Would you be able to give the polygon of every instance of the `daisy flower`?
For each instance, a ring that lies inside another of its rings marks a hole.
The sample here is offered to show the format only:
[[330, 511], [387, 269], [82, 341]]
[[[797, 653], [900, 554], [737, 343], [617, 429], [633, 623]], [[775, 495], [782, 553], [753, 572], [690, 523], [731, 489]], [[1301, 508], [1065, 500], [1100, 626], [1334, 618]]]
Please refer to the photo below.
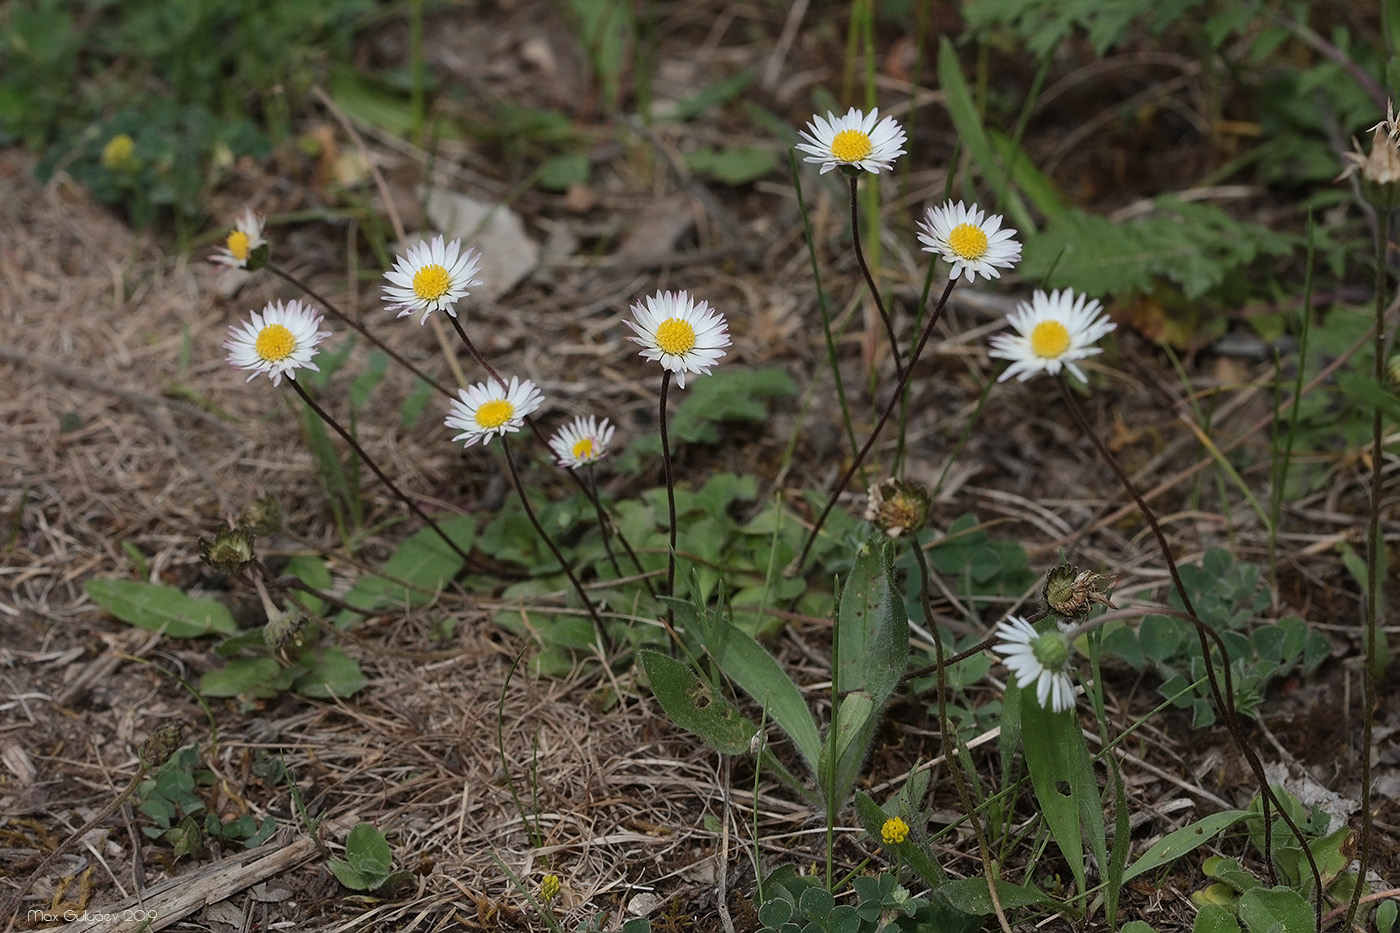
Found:
[[1003, 381], [1018, 373], [1020, 382], [1042, 371], [1056, 376], [1063, 365], [1082, 382], [1087, 382], [1086, 376], [1074, 361], [1103, 352], [1094, 343], [1117, 326], [1099, 313], [1103, 310], [1098, 300], [1087, 300], [1083, 294], [1076, 296], [1070, 288], [1047, 295], [1038, 289], [1029, 304], [1021, 302], [1017, 310], [1008, 316], [1008, 322], [1017, 333], [992, 335], [989, 356], [1013, 361], [998, 380]]
[[1074, 705], [1074, 688], [1069, 674], [1070, 644], [1062, 634], [1054, 631], [1041, 635], [1021, 617], [1010, 616], [997, 626], [995, 631], [1002, 640], [992, 649], [1003, 656], [1004, 662], [1014, 675], [1017, 685], [1024, 689], [1035, 683], [1037, 703], [1043, 708], [1048, 705], [1055, 713], [1072, 709]]
[[579, 416], [558, 431], [548, 442], [561, 467], [576, 469], [581, 466], [593, 463], [605, 456], [615, 429], [605, 417], [600, 424], [593, 415], [586, 418]]
[[254, 252], [267, 243], [263, 235], [263, 221], [256, 216], [251, 209], [246, 209], [237, 222], [234, 229], [228, 234], [224, 246], [219, 248], [214, 256], [210, 257], [211, 261], [236, 268], [247, 268]]
[[442, 310], [456, 318], [455, 303], [469, 294], [468, 288], [483, 284], [476, 276], [480, 270], [479, 253], [473, 248], [460, 252], [460, 239], [445, 244], [442, 235], [429, 242], [422, 242], [410, 248], [405, 256], [396, 257], [395, 267], [384, 274], [390, 285], [384, 288], [383, 296], [391, 310], [399, 309], [398, 318], [422, 311], [421, 325], [432, 311]]
[[1011, 228], [1001, 229], [1002, 215], [984, 216], [982, 210], [974, 204], [969, 208], [960, 201], [929, 208], [919, 227], [918, 238], [924, 245], [922, 250], [937, 254], [952, 265], [950, 278], [955, 280], [965, 273], [970, 283], [980, 274], [987, 279], [1000, 277], [999, 268], [1012, 268], [1021, 258], [1021, 245], [1014, 238], [1017, 232]]
[[640, 355], [659, 362], [666, 369], [676, 374], [678, 387], [684, 388], [686, 372], [708, 374], [710, 368], [726, 353], [720, 348], [730, 346], [725, 318], [702, 301], [696, 302], [684, 291], [674, 293], [660, 292], [634, 304], [631, 311], [637, 320], [624, 322], [638, 335], [628, 338], [644, 347]]
[[878, 107], [867, 115], [853, 107], [842, 118], [829, 111], [826, 117], [814, 116], [801, 136], [804, 141], [797, 144], [795, 148], [808, 154], [803, 161], [821, 164], [822, 174], [837, 167], [854, 172], [862, 170], [876, 174], [890, 168], [893, 160], [905, 152], [906, 133], [891, 116], [878, 122]]
[[493, 436], [519, 431], [526, 417], [541, 406], [544, 398], [533, 382], [512, 377], [508, 387], [504, 389], [495, 381], [480, 383], [458, 391], [459, 399], [450, 400], [450, 411], [445, 423], [447, 427], [460, 430], [453, 440], [462, 440], [467, 448], [480, 441], [488, 445]]
[[283, 374], [293, 380], [298, 369], [320, 370], [311, 360], [317, 352], [316, 346], [332, 332], [319, 329], [324, 316], [296, 298], [284, 304], [280, 301], [269, 302], [261, 314], [252, 311], [250, 321], [230, 327], [229, 338], [223, 345], [230, 352], [226, 360], [235, 367], [251, 371], [248, 382], [261, 373], [268, 373], [274, 385], [279, 385]]

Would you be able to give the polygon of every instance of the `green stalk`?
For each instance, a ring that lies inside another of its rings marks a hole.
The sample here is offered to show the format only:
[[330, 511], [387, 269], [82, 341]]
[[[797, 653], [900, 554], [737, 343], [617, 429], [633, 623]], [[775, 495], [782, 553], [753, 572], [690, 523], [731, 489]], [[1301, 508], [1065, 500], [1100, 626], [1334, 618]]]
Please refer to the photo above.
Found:
[[[1373, 716], [1376, 704], [1375, 674], [1377, 633], [1383, 589], [1379, 567], [1384, 545], [1380, 530], [1380, 516], [1382, 492], [1383, 416], [1378, 405], [1373, 412], [1373, 432], [1371, 450], [1371, 489], [1367, 536], [1368, 588], [1365, 614], [1363, 739], [1361, 751], [1361, 796], [1360, 805], [1362, 825], [1359, 843], [1357, 879], [1348, 908], [1344, 927], [1350, 929], [1360, 902], [1361, 892], [1369, 865], [1373, 833], [1373, 814], [1371, 808], [1371, 753], [1373, 741]], [[1375, 255], [1375, 290], [1374, 375], [1379, 387], [1386, 384], [1386, 349], [1385, 320], [1388, 249], [1392, 210], [1378, 208], [1376, 212]]]

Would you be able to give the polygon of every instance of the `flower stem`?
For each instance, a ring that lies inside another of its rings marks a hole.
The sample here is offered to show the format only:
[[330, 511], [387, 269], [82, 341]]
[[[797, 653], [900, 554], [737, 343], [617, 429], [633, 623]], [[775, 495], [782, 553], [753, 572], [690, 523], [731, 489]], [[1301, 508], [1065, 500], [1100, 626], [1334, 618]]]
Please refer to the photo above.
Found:
[[537, 533], [544, 542], [565, 573], [570, 583], [583, 602], [594, 623], [596, 632], [605, 648], [610, 645], [606, 631], [594, 605], [557, 546], [541, 525], [529, 501], [518, 474], [508, 439], [502, 434], [502, 443], [506, 461], [512, 481], [521, 501], [527, 517]]
[[307, 392], [295, 379], [289, 378], [288, 382], [307, 405], [346, 442], [389, 490], [396, 496], [421, 520], [427, 525], [461, 558], [466, 566], [475, 568], [476, 564], [462, 548], [448, 536], [436, 522], [430, 517], [387, 476], [350, 433], [343, 428], [335, 419], [313, 400]]
[[875, 303], [888, 337], [897, 376], [903, 381], [904, 369], [900, 353], [898, 340], [890, 317], [885, 307], [878, 287], [866, 261], [862, 247], [859, 224], [857, 188], [859, 178], [852, 174], [849, 179], [851, 224], [853, 247], [860, 267]]
[[594, 506], [600, 531], [609, 560], [619, 577], [624, 576], [620, 564], [612, 549], [611, 540], [615, 533], [641, 576], [642, 581], [652, 596], [656, 594], [650, 578], [640, 563], [639, 559], [627, 541], [614, 526], [602, 503], [598, 492], [594, 467], [591, 463], [586, 466], [587, 478], [582, 484], [585, 492]]
[[[449, 315], [453, 325], [464, 345], [473, 359], [503, 391], [508, 390], [508, 384], [504, 379], [486, 360], [470, 339], [457, 317]], [[618, 538], [629, 555], [639, 574], [646, 573], [632, 547], [620, 530], [615, 529]], [[572, 470], [565, 470], [575, 483], [594, 503], [601, 513], [601, 505], [595, 494], [590, 492], [586, 483]], [[534, 435], [545, 448], [549, 447], [548, 439], [533, 417], [527, 415], [524, 420]], [[648, 590], [652, 590], [649, 578], [644, 577]]]
[[934, 642], [937, 680], [938, 726], [944, 757], [954, 781], [961, 805], [973, 829], [980, 851], [983, 870], [992, 904], [1003, 931], [1010, 933], [1010, 927], [1000, 903], [995, 883], [996, 875], [987, 838], [966, 783], [957, 754], [957, 735], [947, 715], [946, 683], [946, 669], [942, 637], [930, 606], [929, 589], [930, 573], [925, 555], [916, 535], [911, 535], [910, 543], [919, 569], [919, 583], [920, 605]]
[[[667, 490], [669, 539], [666, 596], [674, 598], [675, 560], [677, 541], [677, 529], [674, 482], [667, 426], [667, 401], [671, 370], [665, 369], [660, 391], [659, 412], [659, 425], [665, 485]], [[666, 627], [674, 633], [674, 608], [668, 604], [666, 615]]]
[[[1371, 450], [1371, 482], [1367, 538], [1368, 583], [1365, 614], [1363, 687], [1365, 708], [1362, 715], [1361, 786], [1360, 802], [1361, 818], [1357, 879], [1348, 908], [1344, 928], [1351, 929], [1360, 902], [1362, 887], [1369, 865], [1373, 831], [1373, 816], [1371, 804], [1371, 752], [1373, 740], [1373, 716], [1376, 705], [1375, 674], [1376, 666], [1377, 634], [1383, 590], [1380, 570], [1383, 550], [1380, 527], [1384, 426], [1381, 408], [1377, 406], [1373, 411], [1373, 432]], [[1386, 384], [1386, 350], [1385, 321], [1388, 247], [1392, 210], [1376, 210], [1375, 267], [1374, 377], [1380, 387]]]
[[395, 361], [442, 394], [451, 397], [451, 392], [443, 385], [420, 370], [378, 338], [363, 325], [343, 312], [334, 304], [316, 292], [303, 282], [270, 261], [264, 268], [301, 291], [310, 298], [318, 303], [339, 320], [355, 330]]
[[[1056, 380], [1066, 404], [1080, 428], [1090, 439], [1099, 455], [1109, 466], [1123, 487], [1133, 499], [1153, 533], [1183, 608], [1196, 630], [1213, 699], [1223, 721], [1240, 751], [1246, 758], [1259, 786], [1263, 810], [1264, 840], [1264, 856], [1271, 886], [1278, 882], [1272, 855], [1271, 820], [1269, 809], [1271, 802], [1298, 839], [1305, 838], [1293, 819], [1280, 804], [1268, 782], [1258, 755], [1248, 742], [1240, 725], [1234, 705], [1230, 659], [1225, 644], [1218, 634], [1201, 620], [1193, 605], [1165, 536], [1155, 515], [1120, 464], [1090, 425], [1063, 373]], [[1304, 845], [1304, 851], [1313, 872], [1317, 900], [1315, 907], [1320, 928], [1323, 888], [1318, 867], [1310, 850]], [[1223, 693], [1212, 661], [1208, 639], [1214, 640], [1221, 656], [1221, 676], [1224, 682]]]
[[808, 534], [800, 553], [787, 570], [788, 576], [795, 576], [801, 569], [815, 540], [836, 502], [864, 461], [886, 423], [899, 403], [913, 370], [924, 349], [956, 283], [955, 279], [950, 279], [942, 294], [896, 387], [870, 436], [831, 493], [825, 506]]

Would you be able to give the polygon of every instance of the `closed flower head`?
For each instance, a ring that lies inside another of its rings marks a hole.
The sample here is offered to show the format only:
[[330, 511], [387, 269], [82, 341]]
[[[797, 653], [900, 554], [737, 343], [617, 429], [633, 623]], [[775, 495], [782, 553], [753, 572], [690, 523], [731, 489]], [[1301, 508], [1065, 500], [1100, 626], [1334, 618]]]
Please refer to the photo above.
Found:
[[406, 255], [398, 257], [393, 268], [384, 274], [390, 284], [383, 289], [383, 296], [390, 309], [399, 311], [398, 318], [422, 311], [421, 325], [432, 311], [442, 310], [455, 317], [455, 303], [470, 294], [468, 289], [483, 284], [476, 277], [480, 270], [479, 255], [475, 249], [460, 250], [460, 239], [444, 244], [444, 237], [438, 236], [430, 242], [422, 242], [409, 249]]
[[255, 215], [251, 209], [246, 209], [236, 223], [235, 227], [226, 238], [224, 246], [217, 250], [211, 261], [236, 268], [250, 268], [250, 260], [256, 268], [258, 257], [256, 253], [268, 243], [263, 236], [263, 221]]
[[1016, 231], [1010, 228], [1002, 229], [1000, 215], [984, 216], [982, 210], [974, 204], [968, 208], [960, 201], [929, 208], [919, 226], [918, 238], [923, 245], [923, 250], [940, 256], [951, 265], [949, 276], [953, 281], [965, 274], [969, 282], [974, 281], [979, 274], [988, 279], [1000, 276], [999, 268], [1012, 268], [1021, 258], [1021, 246], [1015, 238]]
[[659, 362], [666, 369], [676, 374], [678, 387], [684, 388], [686, 373], [707, 374], [711, 368], [725, 353], [721, 348], [729, 346], [730, 342], [724, 317], [711, 309], [704, 301], [695, 302], [685, 291], [675, 293], [660, 292], [634, 304], [632, 310], [635, 321], [624, 322], [637, 334], [629, 339], [643, 347], [640, 355]]
[[452, 439], [463, 441], [466, 448], [480, 442], [488, 444], [493, 436], [519, 431], [527, 416], [539, 408], [543, 402], [543, 397], [533, 382], [526, 380], [522, 382], [512, 376], [507, 389], [494, 381], [477, 384], [458, 391], [459, 398], [451, 400], [449, 414], [445, 421], [446, 426], [461, 432]]
[[990, 338], [990, 356], [1012, 361], [998, 381], [1004, 381], [1014, 375], [1024, 381], [1041, 372], [1056, 376], [1064, 366], [1083, 383], [1088, 379], [1074, 361], [1103, 352], [1093, 344], [1116, 327], [1102, 312], [1100, 303], [1066, 289], [1048, 294], [1036, 290], [1030, 303], [1022, 302], [1007, 320], [1015, 332], [995, 335]]
[[294, 380], [297, 369], [319, 370], [312, 360], [317, 351], [317, 346], [331, 332], [318, 330], [324, 316], [295, 298], [284, 305], [281, 301], [268, 303], [261, 314], [252, 311], [251, 321], [233, 325], [224, 346], [230, 352], [226, 360], [233, 366], [250, 371], [249, 382], [259, 373], [266, 373], [275, 385], [279, 385], [283, 374]]
[[803, 161], [821, 164], [822, 174], [836, 167], [853, 174], [862, 170], [877, 174], [890, 168], [894, 159], [903, 154], [907, 137], [901, 126], [890, 116], [878, 121], [878, 108], [866, 114], [853, 107], [841, 118], [828, 111], [827, 117], [815, 116], [800, 134], [803, 140], [795, 147], [806, 154]]
[[579, 416], [558, 431], [548, 442], [560, 466], [573, 469], [593, 463], [605, 456], [615, 429], [605, 417], [600, 424], [593, 415], [586, 418]]

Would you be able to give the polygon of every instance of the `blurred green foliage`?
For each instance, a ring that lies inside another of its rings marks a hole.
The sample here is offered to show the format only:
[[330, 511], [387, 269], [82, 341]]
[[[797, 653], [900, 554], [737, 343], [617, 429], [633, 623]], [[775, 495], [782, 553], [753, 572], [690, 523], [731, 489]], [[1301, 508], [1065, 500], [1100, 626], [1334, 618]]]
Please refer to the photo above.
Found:
[[[336, 61], [348, 58], [351, 39], [377, 9], [374, 0], [284, 0], [271, 4], [248, 0], [39, 0], [0, 6], [0, 144], [20, 144], [40, 154], [41, 177], [65, 171], [105, 203], [122, 208], [138, 227], [163, 218], [172, 218], [182, 239], [199, 223], [207, 194], [243, 156], [261, 157], [291, 132], [294, 113], [311, 85]], [[125, 158], [103, 160], [104, 148], [123, 133], [133, 142]]]

